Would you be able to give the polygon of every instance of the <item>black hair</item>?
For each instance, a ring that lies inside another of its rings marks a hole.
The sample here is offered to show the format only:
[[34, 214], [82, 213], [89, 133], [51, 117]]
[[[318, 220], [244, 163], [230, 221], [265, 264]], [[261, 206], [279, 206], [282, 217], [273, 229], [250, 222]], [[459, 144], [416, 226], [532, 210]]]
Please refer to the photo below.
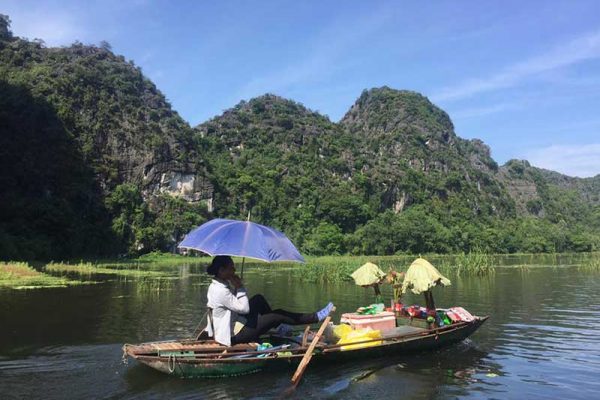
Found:
[[211, 263], [207, 268], [206, 272], [211, 275], [216, 276], [217, 276], [219, 269], [233, 262], [232, 257], [228, 256], [221, 255], [219, 256], [214, 257]]

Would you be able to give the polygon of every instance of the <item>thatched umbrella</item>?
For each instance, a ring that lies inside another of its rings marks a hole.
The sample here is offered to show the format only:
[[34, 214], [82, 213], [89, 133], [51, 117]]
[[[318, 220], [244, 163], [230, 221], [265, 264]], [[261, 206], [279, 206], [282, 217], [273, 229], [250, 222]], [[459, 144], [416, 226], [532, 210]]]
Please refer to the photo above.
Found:
[[422, 258], [418, 258], [409, 267], [404, 278], [402, 289], [402, 293], [405, 293], [409, 289], [416, 294], [424, 293], [427, 309], [435, 310], [435, 306], [431, 290], [434, 287], [439, 285], [443, 286], [447, 286], [451, 285], [451, 281], [445, 277], [431, 264], [426, 260]]
[[365, 287], [373, 286], [376, 296], [376, 301], [382, 302], [381, 296], [381, 292], [379, 286], [380, 283], [385, 279], [386, 275], [378, 266], [372, 263], [368, 262], [362, 266], [352, 273], [351, 275], [357, 285]]

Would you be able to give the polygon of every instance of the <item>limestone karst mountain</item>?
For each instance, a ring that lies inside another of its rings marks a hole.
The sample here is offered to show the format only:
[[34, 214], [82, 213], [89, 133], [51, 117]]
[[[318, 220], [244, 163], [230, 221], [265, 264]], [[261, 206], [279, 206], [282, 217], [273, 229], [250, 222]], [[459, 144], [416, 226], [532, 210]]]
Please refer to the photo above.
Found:
[[490, 251], [494, 252], [592, 250], [600, 247], [600, 177], [579, 179], [532, 167], [525, 161], [511, 161], [499, 167], [482, 141], [462, 139], [454, 130], [451, 117], [420, 94], [383, 87], [364, 91], [338, 123], [296, 102], [269, 94], [245, 101], [193, 129], [177, 114], [162, 94], [134, 63], [112, 53], [109, 45], [48, 48], [41, 42], [13, 37], [4, 18], [0, 30], [0, 259], [45, 259], [104, 254], [141, 253], [153, 250], [169, 250], [189, 228], [213, 216], [245, 218], [250, 211], [253, 219], [282, 229], [308, 254], [425, 252]]

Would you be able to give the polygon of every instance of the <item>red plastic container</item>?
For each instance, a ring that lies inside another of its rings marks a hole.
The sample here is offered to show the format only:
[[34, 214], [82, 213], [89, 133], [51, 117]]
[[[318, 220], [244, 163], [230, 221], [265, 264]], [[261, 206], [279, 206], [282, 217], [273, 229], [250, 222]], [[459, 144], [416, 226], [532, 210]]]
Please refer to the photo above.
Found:
[[349, 324], [354, 329], [360, 329], [369, 328], [383, 331], [393, 329], [396, 327], [396, 322], [395, 313], [385, 311], [380, 313], [372, 315], [363, 315], [355, 313], [348, 313], [342, 314], [340, 322]]

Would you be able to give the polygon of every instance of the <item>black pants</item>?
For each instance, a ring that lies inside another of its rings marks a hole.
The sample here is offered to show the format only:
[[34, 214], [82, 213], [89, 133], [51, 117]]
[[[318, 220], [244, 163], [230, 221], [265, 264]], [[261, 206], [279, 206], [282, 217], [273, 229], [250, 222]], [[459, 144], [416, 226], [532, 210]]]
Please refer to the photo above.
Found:
[[305, 314], [303, 313], [294, 313], [280, 309], [272, 310], [265, 298], [261, 295], [255, 295], [249, 300], [250, 312], [243, 316], [248, 320], [240, 332], [231, 338], [231, 344], [254, 342], [258, 340], [261, 335], [278, 326], [283, 323], [291, 325], [296, 325], [309, 324], [319, 322], [316, 313]]

